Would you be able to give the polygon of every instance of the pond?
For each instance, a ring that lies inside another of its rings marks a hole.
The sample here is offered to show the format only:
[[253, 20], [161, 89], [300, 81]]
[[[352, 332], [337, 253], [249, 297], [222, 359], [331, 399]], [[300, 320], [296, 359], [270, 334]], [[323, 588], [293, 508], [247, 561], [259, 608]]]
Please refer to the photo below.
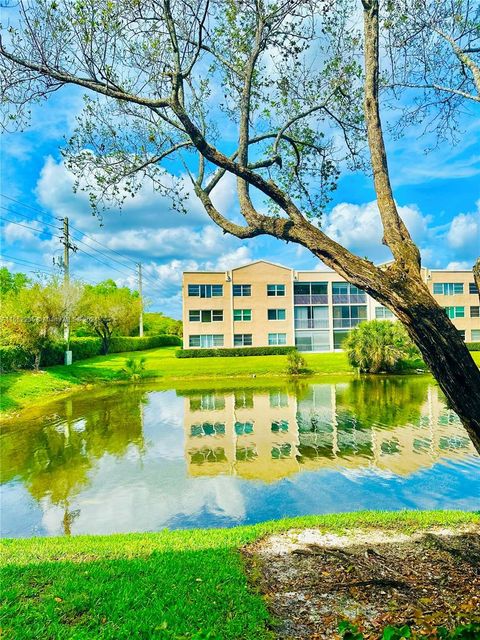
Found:
[[229, 381], [215, 381], [215, 388], [182, 388], [163, 390], [151, 384], [116, 386], [71, 395], [6, 422], [1, 437], [1, 535], [10, 537], [157, 531], [163, 528], [226, 527], [288, 516], [374, 509], [480, 509], [480, 460], [460, 422], [428, 376], [357, 378], [348, 382], [302, 382], [290, 385], [276, 381], [252, 380], [250, 386]]

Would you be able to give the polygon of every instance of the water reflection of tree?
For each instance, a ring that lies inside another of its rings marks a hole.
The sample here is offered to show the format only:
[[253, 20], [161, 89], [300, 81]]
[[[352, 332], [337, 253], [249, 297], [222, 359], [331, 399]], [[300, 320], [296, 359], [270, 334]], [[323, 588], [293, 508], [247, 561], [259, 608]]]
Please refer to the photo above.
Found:
[[71, 500], [89, 483], [89, 474], [99, 459], [108, 454], [118, 457], [123, 456], [131, 445], [142, 451], [144, 447], [142, 418], [144, 393], [137, 389], [129, 389], [113, 395], [99, 398], [94, 396], [68, 398], [55, 404], [56, 415], [41, 422], [37, 420], [27, 423], [21, 430], [3, 434], [0, 455], [2, 484], [18, 477], [23, 482], [33, 497], [38, 501], [45, 499], [64, 510], [63, 527], [66, 534], [70, 532], [72, 523], [78, 515], [78, 511], [70, 509]]
[[298, 406], [297, 420], [299, 431], [299, 459], [324, 457], [328, 458], [358, 456], [370, 459], [373, 457], [373, 428], [387, 429], [420, 422], [421, 408], [426, 399], [427, 386], [421, 378], [379, 377], [381, 378], [363, 378], [351, 381], [348, 385], [331, 385], [332, 401], [330, 414], [316, 410], [311, 405], [311, 390], [299, 389], [300, 395]]
[[363, 428], [369, 428], [373, 426], [390, 427], [402, 426], [408, 424], [419, 424], [421, 413], [421, 408], [427, 397], [427, 385], [424, 379], [415, 377], [382, 377], [376, 378], [368, 378], [364, 377], [352, 381], [349, 385], [337, 390], [336, 398], [338, 418], [348, 421], [354, 418], [357, 425]]

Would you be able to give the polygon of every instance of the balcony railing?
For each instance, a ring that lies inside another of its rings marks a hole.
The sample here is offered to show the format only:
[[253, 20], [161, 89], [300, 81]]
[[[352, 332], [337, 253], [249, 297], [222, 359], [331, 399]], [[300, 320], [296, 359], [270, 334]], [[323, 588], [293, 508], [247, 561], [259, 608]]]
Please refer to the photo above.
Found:
[[360, 294], [333, 294], [333, 304], [359, 304], [366, 303], [366, 296], [365, 292]]
[[303, 305], [324, 304], [328, 304], [328, 294], [310, 294], [312, 295], [304, 294], [306, 295], [300, 294], [294, 294], [294, 305]]
[[329, 329], [329, 319], [299, 319], [295, 318], [295, 329]]
[[357, 326], [361, 322], [366, 320], [366, 318], [333, 318], [333, 328], [351, 328]]

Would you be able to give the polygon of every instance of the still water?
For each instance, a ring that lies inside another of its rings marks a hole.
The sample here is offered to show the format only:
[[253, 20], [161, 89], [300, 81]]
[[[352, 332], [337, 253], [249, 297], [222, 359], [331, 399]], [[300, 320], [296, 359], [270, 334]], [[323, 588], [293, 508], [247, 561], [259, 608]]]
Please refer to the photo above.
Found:
[[42, 536], [159, 530], [163, 528], [224, 527], [288, 516], [369, 509], [480, 509], [480, 460], [456, 415], [448, 409], [437, 387], [427, 377], [384, 377], [339, 383], [302, 383], [292, 386], [266, 382], [254, 388], [217, 383], [216, 388], [159, 390], [147, 385], [116, 386], [70, 396], [5, 424], [1, 437], [1, 536]]

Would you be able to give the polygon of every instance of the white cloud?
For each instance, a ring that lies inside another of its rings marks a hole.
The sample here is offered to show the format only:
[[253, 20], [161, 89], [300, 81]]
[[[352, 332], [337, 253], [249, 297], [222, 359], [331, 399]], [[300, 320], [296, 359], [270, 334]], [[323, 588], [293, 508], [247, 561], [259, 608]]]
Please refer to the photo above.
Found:
[[27, 221], [23, 226], [19, 226], [19, 224], [9, 223], [5, 224], [2, 230], [2, 234], [5, 241], [9, 243], [19, 242], [23, 244], [38, 240], [38, 233], [35, 232], [42, 229], [42, 224], [34, 221]]
[[[392, 257], [388, 249], [382, 245], [382, 227], [376, 200], [365, 204], [340, 203], [333, 208], [331, 212], [325, 215], [322, 226], [323, 231], [329, 236], [358, 255], [365, 256], [374, 261], [383, 261]], [[429, 218], [423, 215], [415, 205], [398, 206], [399, 213], [416, 242], [420, 244], [425, 240], [428, 234], [428, 226]]]
[[447, 271], [448, 270], [456, 271], [471, 270], [472, 266], [468, 261], [453, 261], [449, 263], [448, 263], [446, 267]]
[[450, 247], [458, 251], [462, 251], [469, 255], [480, 253], [480, 199], [477, 203], [478, 211], [475, 213], [460, 214], [452, 219], [446, 238]]

